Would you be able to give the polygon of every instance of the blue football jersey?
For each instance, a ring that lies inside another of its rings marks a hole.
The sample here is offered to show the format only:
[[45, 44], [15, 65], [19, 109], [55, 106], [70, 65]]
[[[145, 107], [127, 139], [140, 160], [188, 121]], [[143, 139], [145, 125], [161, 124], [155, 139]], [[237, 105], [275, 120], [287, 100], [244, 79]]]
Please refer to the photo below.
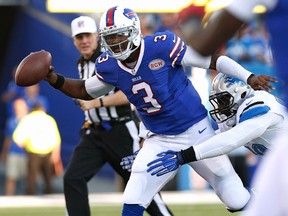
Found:
[[133, 69], [129, 68], [116, 59], [109, 57], [105, 51], [96, 61], [96, 65], [97, 75], [99, 79], [116, 87], [124, 92], [130, 102], [135, 106], [142, 121], [146, 128], [151, 131], [158, 134], [175, 135], [183, 132], [193, 125], [207, 116], [207, 112], [201, 101], [200, 97], [190, 81], [185, 74], [181, 62], [187, 47], [181, 39], [172, 32], [160, 32], [146, 37], [142, 40], [140, 50], [138, 61]]

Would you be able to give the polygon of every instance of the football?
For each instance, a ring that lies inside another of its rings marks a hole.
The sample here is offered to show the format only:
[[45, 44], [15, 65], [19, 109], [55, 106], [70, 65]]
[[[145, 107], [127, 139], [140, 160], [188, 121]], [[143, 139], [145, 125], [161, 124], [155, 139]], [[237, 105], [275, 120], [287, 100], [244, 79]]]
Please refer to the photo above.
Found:
[[50, 66], [52, 61], [52, 57], [50, 53], [44, 50], [39, 51], [31, 53], [22, 60], [19, 64], [16, 70], [15, 75], [15, 81], [18, 86], [22, 86], [22, 87], [34, 85], [38, 83], [48, 74], [49, 70], [49, 66]]

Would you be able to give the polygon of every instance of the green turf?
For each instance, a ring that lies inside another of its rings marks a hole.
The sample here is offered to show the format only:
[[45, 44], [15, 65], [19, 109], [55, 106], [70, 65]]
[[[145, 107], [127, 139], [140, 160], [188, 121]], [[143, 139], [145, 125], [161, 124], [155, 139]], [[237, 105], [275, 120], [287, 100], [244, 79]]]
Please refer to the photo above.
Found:
[[[216, 205], [169, 205], [173, 212], [175, 216], [235, 216], [240, 215], [237, 213], [230, 213], [225, 209], [223, 205], [219, 205], [215, 204]], [[7, 216], [65, 216], [65, 211], [63, 207], [44, 207], [30, 208], [0, 208], [0, 215]], [[114, 206], [109, 205], [105, 206], [91, 206], [92, 215], [103, 216], [117, 216], [121, 215], [121, 206]], [[145, 213], [145, 216], [149, 215]]]

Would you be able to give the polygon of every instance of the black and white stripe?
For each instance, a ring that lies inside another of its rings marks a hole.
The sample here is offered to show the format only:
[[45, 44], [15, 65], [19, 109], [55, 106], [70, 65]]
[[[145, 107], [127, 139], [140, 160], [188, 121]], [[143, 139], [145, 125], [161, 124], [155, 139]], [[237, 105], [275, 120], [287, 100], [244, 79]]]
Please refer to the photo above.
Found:
[[[130, 103], [126, 105], [117, 106], [111, 107], [104, 107], [92, 109], [89, 110], [84, 112], [85, 116], [85, 120], [90, 122], [93, 123], [99, 123], [104, 120], [107, 121], [117, 121], [126, 118], [131, 117], [131, 110]], [[95, 62], [97, 58], [101, 53], [100, 49], [96, 49], [94, 53], [90, 59], [84, 59], [82, 55], [77, 62], [78, 66], [79, 75], [80, 79], [85, 80], [94, 75], [95, 75]], [[115, 89], [108, 93], [107, 95], [112, 94], [119, 90], [115, 88]]]

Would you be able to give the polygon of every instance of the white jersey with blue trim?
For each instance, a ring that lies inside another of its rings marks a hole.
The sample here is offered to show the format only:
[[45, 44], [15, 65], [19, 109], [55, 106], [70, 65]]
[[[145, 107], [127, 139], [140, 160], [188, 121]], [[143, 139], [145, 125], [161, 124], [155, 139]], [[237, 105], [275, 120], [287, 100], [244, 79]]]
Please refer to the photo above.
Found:
[[204, 142], [194, 146], [194, 149], [197, 160], [209, 158], [229, 153], [231, 151], [239, 147], [244, 146], [251, 150], [254, 154], [263, 155], [266, 150], [271, 148], [272, 142], [284, 126], [287, 125], [287, 119], [285, 108], [277, 98], [265, 91], [254, 91], [240, 106], [237, 111], [235, 119], [236, 119], [236, 124], [233, 128], [226, 125], [226, 121], [218, 125], [219, 127], [217, 134]]
[[[254, 93], [243, 102], [237, 111], [236, 118], [236, 124], [240, 124], [240, 123], [253, 118], [259, 116], [263, 115], [269, 112], [276, 114], [285, 118], [286, 114], [284, 104], [276, 97], [270, 94], [265, 91], [254, 91]], [[283, 126], [282, 122], [281, 124], [277, 124], [269, 126], [266, 130], [261, 136], [254, 139], [247, 143], [245, 146], [249, 149], [255, 154], [259, 155], [263, 155], [264, 152], [271, 147], [272, 138], [273, 140], [276, 136], [276, 134]]]
[[280, 115], [284, 117], [286, 115], [285, 112], [284, 102], [282, 100], [267, 92], [262, 90], [263, 91], [253, 91], [253, 93], [245, 99], [245, 100], [239, 107], [236, 114], [236, 124], [238, 124], [248, 119], [250, 119], [256, 116], [262, 115], [268, 112], [269, 111]]
[[139, 58], [134, 68], [130, 68], [114, 58], [109, 57], [107, 53], [103, 53], [96, 61], [97, 77], [102, 81], [116, 87], [124, 92], [128, 99], [136, 108], [140, 118], [147, 129], [154, 133], [170, 135], [175, 135], [185, 131], [194, 124], [207, 117], [207, 111], [201, 102], [199, 95], [185, 74], [181, 62], [187, 48], [183, 41], [172, 32], [159, 32], [153, 35], [147, 36], [141, 42]]

